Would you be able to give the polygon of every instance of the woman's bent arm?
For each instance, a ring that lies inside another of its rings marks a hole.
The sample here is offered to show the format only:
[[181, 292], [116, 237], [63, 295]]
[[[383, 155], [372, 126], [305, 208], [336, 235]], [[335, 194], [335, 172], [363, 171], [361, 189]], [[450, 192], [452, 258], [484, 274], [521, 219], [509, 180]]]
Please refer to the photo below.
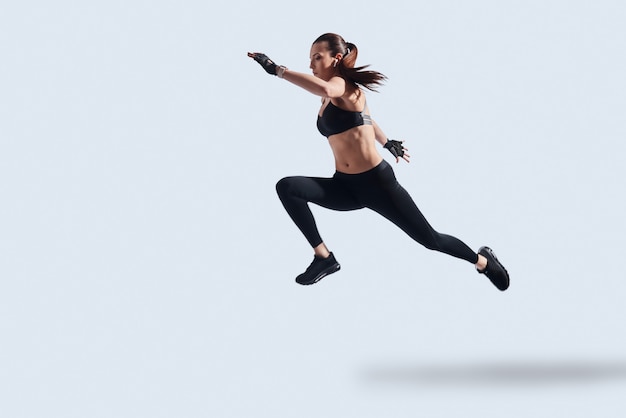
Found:
[[382, 145], [384, 146], [388, 140], [387, 136], [384, 133], [378, 124], [373, 120], [372, 119], [372, 124], [374, 128], [375, 136], [376, 140]]

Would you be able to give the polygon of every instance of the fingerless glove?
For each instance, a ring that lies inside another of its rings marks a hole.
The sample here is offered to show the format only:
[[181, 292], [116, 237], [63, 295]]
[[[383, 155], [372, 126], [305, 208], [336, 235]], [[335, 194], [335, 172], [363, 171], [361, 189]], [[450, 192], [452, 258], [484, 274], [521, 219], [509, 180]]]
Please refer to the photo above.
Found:
[[260, 53], [256, 53], [253, 57], [254, 60], [259, 63], [268, 74], [275, 75], [277, 74], [277, 66], [269, 57], [264, 54]]
[[404, 156], [404, 149], [401, 141], [391, 140], [390, 141], [389, 138], [387, 143], [385, 143], [384, 148], [388, 149], [395, 158], [402, 157]]

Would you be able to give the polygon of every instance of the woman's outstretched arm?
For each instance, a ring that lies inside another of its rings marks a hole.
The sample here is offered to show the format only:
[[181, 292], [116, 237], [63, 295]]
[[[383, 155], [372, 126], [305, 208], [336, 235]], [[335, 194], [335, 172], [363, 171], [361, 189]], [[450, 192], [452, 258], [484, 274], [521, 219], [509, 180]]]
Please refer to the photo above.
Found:
[[315, 76], [285, 69], [283, 76], [284, 79], [306, 90], [311, 93], [321, 97], [336, 98], [341, 97], [345, 94], [346, 86], [345, 80], [340, 77], [332, 77], [329, 81], [325, 81]]
[[290, 70], [285, 67], [276, 65], [272, 60], [268, 58], [265, 54], [256, 52], [252, 53], [248, 52], [248, 56], [258, 62], [269, 74], [276, 75], [309, 92], [318, 96], [323, 97], [336, 98], [341, 97], [345, 94], [346, 88], [346, 81], [340, 77], [332, 77], [328, 82], [312, 75]]

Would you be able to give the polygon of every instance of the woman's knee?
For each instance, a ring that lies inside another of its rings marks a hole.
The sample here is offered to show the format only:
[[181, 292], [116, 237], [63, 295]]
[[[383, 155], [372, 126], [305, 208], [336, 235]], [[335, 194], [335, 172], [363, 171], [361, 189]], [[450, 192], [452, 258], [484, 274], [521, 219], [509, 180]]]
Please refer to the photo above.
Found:
[[441, 241], [438, 232], [432, 231], [431, 233], [423, 237], [419, 240], [422, 245], [426, 248], [430, 250], [437, 251], [442, 251]]
[[441, 247], [438, 244], [436, 240], [427, 240], [429, 241], [424, 241], [421, 243], [426, 249], [436, 251], [441, 251]]
[[291, 177], [285, 177], [280, 180], [276, 183], [276, 188], [277, 194], [281, 197], [287, 196], [293, 193], [294, 185], [297, 181], [297, 177], [289, 176]]

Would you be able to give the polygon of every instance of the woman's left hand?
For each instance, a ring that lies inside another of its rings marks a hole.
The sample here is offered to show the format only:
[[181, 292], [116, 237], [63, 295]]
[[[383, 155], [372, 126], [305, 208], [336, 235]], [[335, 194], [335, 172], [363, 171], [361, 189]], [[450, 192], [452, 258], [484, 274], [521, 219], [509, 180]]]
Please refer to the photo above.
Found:
[[409, 148], [406, 148], [402, 145], [404, 141], [390, 140], [388, 139], [387, 143], [385, 143], [384, 148], [388, 149], [395, 158], [397, 163], [400, 161], [400, 158], [404, 159], [408, 164], [410, 161], [410, 156], [407, 152]]

